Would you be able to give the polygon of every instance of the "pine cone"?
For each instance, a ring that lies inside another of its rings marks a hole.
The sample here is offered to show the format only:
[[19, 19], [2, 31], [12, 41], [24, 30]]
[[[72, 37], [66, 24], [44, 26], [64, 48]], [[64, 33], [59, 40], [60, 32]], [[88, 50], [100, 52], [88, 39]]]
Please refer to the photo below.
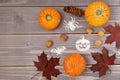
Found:
[[66, 6], [66, 8], [65, 6], [63, 10], [66, 11], [64, 12], [70, 13], [76, 16], [79, 16], [80, 17], [84, 14], [82, 10], [73, 6]]

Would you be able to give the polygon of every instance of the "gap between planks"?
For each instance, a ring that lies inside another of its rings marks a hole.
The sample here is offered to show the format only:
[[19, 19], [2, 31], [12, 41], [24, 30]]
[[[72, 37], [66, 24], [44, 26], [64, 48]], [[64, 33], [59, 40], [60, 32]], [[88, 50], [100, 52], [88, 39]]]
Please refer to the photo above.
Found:
[[[36, 66], [32, 65], [4, 65], [6, 66], [3, 65], [1, 66], [0, 67], [0, 68], [5, 67], [31, 67], [31, 68]], [[108, 66], [110, 67], [119, 67], [120, 69], [120, 64], [115, 64], [113, 65]], [[87, 64], [86, 68], [87, 67], [88, 68], [93, 65], [91, 64]], [[63, 67], [63, 65], [58, 65], [60, 66], [56, 66], [59, 67]]]
[[[0, 33], [0, 35], [54, 35], [67, 34], [69, 35], [76, 34], [78, 35], [79, 34], [83, 35], [81, 34], [86, 35], [97, 35], [99, 33], [86, 34], [88, 33], [69, 33], [65, 32], [67, 33]], [[109, 33], [105, 33], [105, 35], [109, 35]]]

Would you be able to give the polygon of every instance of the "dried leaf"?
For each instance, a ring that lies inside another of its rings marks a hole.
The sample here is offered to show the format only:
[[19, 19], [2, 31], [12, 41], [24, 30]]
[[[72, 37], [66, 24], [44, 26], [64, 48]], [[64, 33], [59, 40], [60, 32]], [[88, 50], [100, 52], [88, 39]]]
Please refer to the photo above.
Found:
[[38, 57], [39, 62], [38, 60], [38, 62], [34, 61], [34, 65], [37, 69], [37, 71], [43, 71], [43, 76], [44, 76], [49, 80], [51, 80], [51, 76], [53, 76], [58, 77], [56, 76], [62, 73], [57, 69], [54, 69], [56, 68], [54, 67], [59, 65], [59, 58], [55, 58], [51, 57], [49, 61], [47, 58], [47, 56], [44, 52], [39, 56]]
[[99, 77], [100, 77], [106, 74], [107, 70], [109, 69], [109, 65], [113, 65], [116, 58], [116, 55], [115, 54], [111, 56], [108, 55], [108, 50], [105, 48], [102, 49], [102, 54], [100, 53], [91, 53], [91, 54], [93, 58], [97, 63], [92, 65], [93, 66], [89, 68], [94, 72], [98, 71], [99, 73]]
[[39, 55], [38, 58], [39, 62], [34, 61], [35, 66], [37, 69], [37, 71], [41, 71], [44, 70], [45, 67], [48, 61], [47, 58], [46, 54], [43, 52], [40, 57]]
[[118, 25], [114, 26], [110, 25], [106, 27], [105, 26], [105, 30], [111, 34], [112, 35], [108, 36], [105, 42], [106, 43], [110, 43], [110, 44], [114, 42], [115, 40], [116, 44], [116, 47], [119, 48], [120, 48], [120, 26]]

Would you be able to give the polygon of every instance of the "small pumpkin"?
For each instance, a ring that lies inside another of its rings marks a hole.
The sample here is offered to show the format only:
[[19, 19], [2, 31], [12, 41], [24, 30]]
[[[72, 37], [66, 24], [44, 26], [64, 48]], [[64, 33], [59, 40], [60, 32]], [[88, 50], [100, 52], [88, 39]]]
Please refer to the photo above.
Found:
[[45, 8], [42, 10], [41, 11], [39, 15], [39, 19], [38, 19], [40, 24], [44, 29], [48, 30], [52, 30], [56, 28], [57, 28], [57, 27], [59, 24], [61, 20], [61, 17], [59, 13], [56, 9], [52, 8]]
[[85, 16], [86, 20], [88, 23], [89, 24], [96, 27], [99, 27], [103, 25], [109, 20], [110, 16], [110, 9], [107, 4], [101, 1], [94, 1], [96, 2], [91, 2], [93, 3], [89, 4], [85, 11]]
[[84, 71], [86, 66], [86, 62], [84, 58], [84, 57], [79, 54], [75, 53], [71, 53], [73, 54], [69, 54], [64, 60], [64, 63], [63, 64], [65, 72], [70, 76], [77, 76], [81, 75]]

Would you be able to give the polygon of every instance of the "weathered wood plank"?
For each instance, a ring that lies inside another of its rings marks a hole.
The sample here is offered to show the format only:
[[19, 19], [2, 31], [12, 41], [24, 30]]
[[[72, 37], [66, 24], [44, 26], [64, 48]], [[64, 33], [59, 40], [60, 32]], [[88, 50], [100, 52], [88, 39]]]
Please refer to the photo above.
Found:
[[[20, 53], [16, 53], [16, 55], [12, 56], [6, 56], [8, 55], [4, 56], [0, 56], [0, 62], [1, 60], [0, 65], [1, 66], [30, 66], [34, 65], [33, 61], [37, 61], [39, 59], [36, 57], [40, 55], [40, 52], [36, 53], [35, 54], [37, 55], [33, 55], [29, 54], [23, 55], [24, 52]], [[82, 57], [83, 55], [85, 59], [87, 63], [88, 64], [95, 64], [96, 63], [93, 59], [90, 54], [83, 54], [79, 52], [76, 52], [82, 55]], [[48, 54], [48, 58], [52, 57], [52, 56], [61, 58], [60, 59], [60, 65], [64, 64], [63, 63], [64, 58], [69, 54], [64, 52], [63, 55], [59, 55], [58, 57], [58, 55], [56, 56], [55, 54], [51, 54], [46, 52]], [[117, 57], [115, 61], [115, 64], [118, 64], [116, 65], [120, 64], [120, 55], [117, 55]], [[21, 56], [17, 56], [21, 54], [22, 54]], [[11, 54], [13, 53], [8, 53]], [[110, 55], [112, 55], [111, 53]]]
[[[69, 38], [67, 42], [63, 42], [61, 40], [60, 42], [59, 35], [1, 35], [0, 38], [0, 66], [12, 66], [10, 65], [14, 66], [19, 65], [25, 66], [29, 65], [33, 65], [33, 60], [37, 60], [37, 56], [41, 54], [40, 53], [44, 50], [49, 56], [47, 57], [54, 56], [61, 57], [60, 64], [62, 64], [63, 60], [63, 58], [69, 54], [69, 53], [76, 52], [82, 54], [85, 58], [88, 64], [92, 64], [95, 63], [95, 62], [90, 55], [91, 52], [100, 52], [100, 49], [101, 51], [103, 44], [101, 47], [97, 47], [94, 45], [94, 41], [97, 39], [102, 40], [104, 44], [105, 38], [107, 35], [108, 37], [107, 33], [104, 37], [100, 37], [95, 34], [91, 35], [85, 35], [85, 38], [89, 40], [90, 40], [91, 44], [91, 47], [89, 51], [84, 52], [80, 52], [76, 50], [75, 46], [75, 42], [79, 39], [80, 39], [80, 37], [84, 35], [80, 34], [68, 34]], [[50, 49], [55, 48], [55, 47], [59, 47], [60, 46], [66, 46], [67, 48], [67, 50], [61, 55], [56, 55], [52, 53], [50, 53]], [[45, 44], [46, 40], [53, 40], [54, 44], [51, 48], [49, 48], [49, 49], [45, 47]], [[106, 46], [110, 48], [111, 48], [110, 51], [110, 55], [113, 54], [115, 50], [115, 46], [109, 45], [111, 46]], [[117, 53], [117, 58], [115, 62], [115, 64], [120, 64], [120, 55], [118, 54]]]
[[101, 37], [96, 34], [88, 35], [90, 34], [65, 34], [68, 36], [68, 40], [65, 42], [61, 41], [60, 38], [60, 34], [54, 34], [52, 35], [0, 35], [0, 46], [1, 50], [3, 48], [20, 48], [25, 49], [23, 48], [28, 48], [30, 49], [39, 47], [39, 49], [49, 49], [45, 47], [45, 43], [47, 40], [51, 40], [55, 43], [53, 43], [53, 47], [51, 47], [51, 48], [59, 46], [64, 46], [68, 47], [69, 50], [73, 50], [71, 49], [75, 50], [75, 43], [77, 40], [82, 38], [82, 36], [85, 36], [86, 39], [90, 40], [91, 44], [91, 48], [95, 48], [96, 47], [96, 49], [100, 47], [97, 47], [94, 45], [94, 41], [98, 39], [103, 41], [103, 44], [106, 38], [109, 34], [104, 35], [106, 36]]
[[[86, 31], [85, 31], [87, 27], [92, 27], [88, 25], [85, 20], [84, 17], [75, 17], [78, 22], [81, 23], [78, 25], [83, 26], [82, 28], [75, 30], [77, 31], [72, 32], [70, 31], [71, 32], [66, 31], [63, 24], [63, 20], [67, 20], [70, 19], [70, 16], [73, 16], [67, 13], [63, 12], [63, 7], [54, 7], [61, 13], [62, 17], [62, 20], [59, 26], [56, 30], [50, 31], [45, 30], [41, 28], [38, 22], [38, 15], [42, 8], [43, 10], [43, 7], [0, 7], [0, 34], [33, 34], [50, 33], [86, 33]], [[119, 15], [120, 11], [120, 7], [111, 7], [111, 17], [109, 21], [105, 26], [104, 24], [104, 27], [109, 24], [114, 24], [114, 22], [116, 22], [120, 23], [120, 13]], [[103, 30], [102, 26], [101, 28], [92, 28], [94, 29], [94, 33], [96, 33], [100, 30]], [[83, 9], [86, 7], [80, 7]]]
[[[107, 75], [100, 78], [98, 77], [98, 73], [94, 73], [88, 69], [88, 66], [86, 69], [84, 73], [83, 74], [83, 75], [76, 77], [71, 77], [65, 74], [65, 73], [62, 66], [56, 67], [57, 68], [63, 73], [61, 74], [57, 77], [58, 78], [52, 77], [52, 80], [81, 80], [79, 79], [84, 80], [82, 79], [89, 80], [112, 80], [116, 79], [114, 80], [119, 80], [120, 76], [119, 77], [120, 71], [120, 65], [113, 65], [115, 66], [111, 66], [111, 73], [109, 72], [108, 71]], [[34, 67], [0, 67], [0, 80], [31, 80], [30, 78], [35, 74], [37, 73], [36, 68]], [[41, 73], [32, 80], [47, 80], [44, 78], [46, 77], [42, 77], [42, 73]]]
[[[33, 0], [35, 1], [31, 0], [0, 0], [0, 6], [65, 6], [69, 5], [80, 6], [85, 6], [94, 1], [95, 0], [74, 0], [76, 1], [70, 0], [56, 0], [58, 1], [54, 0]], [[102, 0], [105, 2], [110, 5], [120, 5], [120, 1], [118, 0], [113, 0], [115, 1], [109, 0]]]

